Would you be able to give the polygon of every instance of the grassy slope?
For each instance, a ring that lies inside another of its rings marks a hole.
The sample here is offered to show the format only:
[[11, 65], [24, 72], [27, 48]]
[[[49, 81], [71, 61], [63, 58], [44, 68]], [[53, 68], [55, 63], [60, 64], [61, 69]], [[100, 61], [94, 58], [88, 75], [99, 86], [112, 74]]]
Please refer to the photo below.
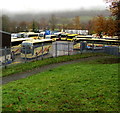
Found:
[[6, 76], [17, 73], [22, 72], [36, 68], [42, 66], [54, 63], [57, 63], [67, 61], [73, 60], [77, 59], [90, 57], [95, 56], [101, 56], [99, 55], [103, 56], [106, 54], [98, 53], [100, 54], [96, 53], [84, 53], [86, 54], [82, 54], [67, 56], [63, 56], [55, 58], [51, 58], [45, 59], [41, 61], [42, 60], [36, 61], [25, 63], [19, 64], [10, 66], [6, 69], [3, 69], [2, 72], [2, 76]]
[[[13, 82], [10, 83], [3, 86], [3, 111], [15, 110], [16, 111], [37, 111], [35, 110], [42, 111], [98, 111], [96, 110], [103, 111], [117, 111], [118, 109], [118, 64], [103, 64], [106, 63], [106, 59], [102, 60], [98, 59], [100, 60], [93, 61], [74, 64], [69, 65], [61, 66], [52, 70], [47, 71], [24, 79]], [[107, 63], [109, 63], [109, 60], [107, 60]]]

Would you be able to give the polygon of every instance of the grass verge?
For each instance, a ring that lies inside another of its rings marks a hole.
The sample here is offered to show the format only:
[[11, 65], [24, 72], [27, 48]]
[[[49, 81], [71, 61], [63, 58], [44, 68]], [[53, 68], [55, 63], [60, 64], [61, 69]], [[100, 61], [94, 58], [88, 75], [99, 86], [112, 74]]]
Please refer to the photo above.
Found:
[[31, 76], [27, 78], [12, 82], [7, 84], [3, 86], [3, 112], [10, 111], [19, 111], [17, 112], [24, 111], [102, 111], [117, 111], [119, 110], [118, 103], [119, 102], [118, 95], [118, 67], [119, 63], [117, 62], [113, 62], [113, 57], [111, 61], [111, 58], [107, 59], [107, 63], [105, 63], [107, 58], [103, 59], [104, 58], [100, 59], [94, 60], [88, 62], [84, 62], [67, 65], [61, 66], [57, 68]]
[[42, 60], [29, 62], [20, 64], [14, 65], [7, 67], [7, 69], [3, 69], [2, 72], [2, 76], [6, 76], [17, 73], [26, 71], [39, 67], [46, 65], [53, 64], [54, 63], [58, 63], [67, 61], [76, 60], [77, 59], [90, 57], [95, 56], [103, 56], [106, 54], [100, 53], [86, 53], [84, 54], [80, 54], [68, 56], [63, 56], [55, 58], [50, 58]]

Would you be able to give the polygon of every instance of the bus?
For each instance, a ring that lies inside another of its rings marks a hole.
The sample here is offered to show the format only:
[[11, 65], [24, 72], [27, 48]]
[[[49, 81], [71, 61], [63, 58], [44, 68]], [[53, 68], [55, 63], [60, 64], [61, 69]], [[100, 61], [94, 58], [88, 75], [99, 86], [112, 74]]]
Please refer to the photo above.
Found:
[[68, 40], [67, 39], [67, 35], [71, 35], [68, 33], [62, 33], [60, 39], [64, 41]]
[[67, 41], [74, 41], [74, 38], [79, 34], [71, 34], [67, 35]]
[[94, 37], [91, 35], [79, 35], [75, 37], [74, 36], [74, 41], [77, 41], [84, 38], [87, 39], [92, 39]]
[[45, 32], [43, 31], [39, 33], [39, 39], [44, 39], [45, 37]]
[[54, 35], [47, 35], [46, 34], [45, 39], [52, 39], [52, 41], [56, 41], [60, 39], [58, 36]]
[[37, 57], [41, 57], [40, 56], [48, 54], [51, 49], [52, 45], [52, 39], [40, 39], [42, 40], [37, 39], [35, 40], [27, 41], [23, 41], [21, 45], [22, 45], [21, 52], [21, 58], [25, 59], [23, 58], [29, 59], [33, 59]]
[[12, 38], [11, 41], [11, 52], [15, 55], [16, 55], [20, 54], [21, 48], [21, 44], [22, 42], [28, 40], [32, 40], [29, 38], [14, 38], [16, 39]]
[[29, 32], [25, 34], [25, 37], [28, 38], [38, 39], [39, 37], [39, 33]]
[[12, 33], [11, 35], [11, 39], [20, 38], [25, 38], [25, 32], [21, 32], [19, 33]]

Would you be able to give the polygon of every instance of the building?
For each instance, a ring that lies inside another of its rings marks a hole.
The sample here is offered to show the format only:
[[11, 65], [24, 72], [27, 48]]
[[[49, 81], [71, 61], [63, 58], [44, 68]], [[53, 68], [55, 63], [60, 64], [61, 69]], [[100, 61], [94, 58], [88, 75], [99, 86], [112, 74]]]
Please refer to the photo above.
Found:
[[4, 47], [10, 48], [11, 44], [11, 34], [7, 32], [1, 31], [0, 29], [0, 48], [6, 48]]

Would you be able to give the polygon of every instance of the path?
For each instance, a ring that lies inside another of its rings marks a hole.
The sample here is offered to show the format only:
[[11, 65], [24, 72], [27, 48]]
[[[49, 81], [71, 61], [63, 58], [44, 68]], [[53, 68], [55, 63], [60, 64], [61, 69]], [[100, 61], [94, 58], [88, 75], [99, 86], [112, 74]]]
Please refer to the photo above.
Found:
[[32, 70], [29, 70], [25, 72], [22, 72], [17, 74], [9, 75], [11, 76], [2, 77], [2, 84], [6, 84], [12, 81], [18, 80], [24, 78], [25, 78], [32, 75], [42, 72], [44, 72], [44, 71], [58, 67], [62, 65], [68, 64], [77, 63], [81, 61], [86, 61], [95, 59], [100, 57], [102, 56], [98, 56], [96, 57], [91, 57], [79, 59], [71, 61], [64, 62], [52, 64], [40, 67], [36, 68]]

